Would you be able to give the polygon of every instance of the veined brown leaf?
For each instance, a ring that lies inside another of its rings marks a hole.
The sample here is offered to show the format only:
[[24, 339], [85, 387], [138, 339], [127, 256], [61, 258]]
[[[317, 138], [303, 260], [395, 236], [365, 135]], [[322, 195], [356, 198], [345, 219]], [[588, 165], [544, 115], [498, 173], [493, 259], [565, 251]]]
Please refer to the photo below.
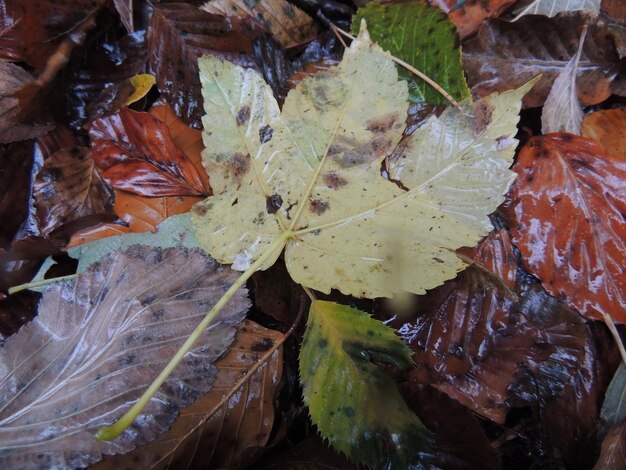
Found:
[[449, 17], [456, 26], [459, 36], [463, 39], [478, 31], [480, 27], [487, 19], [497, 17], [507, 9], [512, 4], [517, 0], [465, 0], [461, 2], [457, 0], [429, 0], [429, 3], [438, 7], [448, 14]]
[[582, 125], [582, 136], [593, 139], [603, 147], [608, 153], [626, 160], [626, 107], [611, 109], [597, 111], [589, 114], [584, 117]]
[[[250, 372], [266, 351], [283, 338], [283, 334], [263, 327], [246, 319], [237, 329], [237, 334], [227, 353], [214, 364], [217, 369], [217, 374], [210, 392], [190, 406], [182, 410], [179, 417], [170, 430], [151, 443], [145, 445], [128, 454], [106, 458], [101, 464], [94, 466], [93, 470], [118, 469], [126, 465], [150, 469], [167, 468], [185, 469], [190, 468], [243, 468], [255, 447], [263, 447], [267, 442], [274, 423], [274, 413], [273, 398], [279, 386], [282, 375], [282, 347], [277, 348], [256, 372]], [[251, 374], [243, 384], [237, 387], [236, 383]]]
[[523, 256], [524, 263], [532, 274], [536, 275], [550, 294], [563, 300], [589, 319], [602, 319], [605, 313], [621, 324], [626, 322], [626, 222], [623, 217], [626, 212], [626, 164], [623, 160], [609, 155], [594, 141], [568, 134], [554, 134], [531, 139], [521, 152], [514, 169], [519, 175], [511, 190], [510, 196], [515, 214], [512, 223], [512, 235]]
[[146, 388], [204, 315], [235, 279], [234, 272], [220, 266], [202, 251], [179, 248], [162, 250], [136, 245], [126, 250], [101, 259], [75, 280], [54, 285], [44, 293], [37, 318], [6, 341], [0, 356], [0, 461], [5, 468], [58, 467], [82, 467], [99, 460], [103, 454], [122, 453], [153, 439], [171, 424], [179, 407], [186, 406], [209, 389], [216, 372], [212, 364], [234, 339], [234, 325], [241, 321], [249, 305], [243, 290], [239, 291], [212, 326], [207, 329], [132, 427], [114, 442], [95, 441], [95, 432], [99, 426], [112, 423], [132, 405], [138, 391]]
[[526, 15], [543, 15], [548, 17], [552, 17], [564, 12], [572, 12], [579, 11], [593, 18], [597, 17], [600, 11], [600, 6], [601, 0], [523, 0], [517, 3], [513, 14], [516, 14], [514, 21]]

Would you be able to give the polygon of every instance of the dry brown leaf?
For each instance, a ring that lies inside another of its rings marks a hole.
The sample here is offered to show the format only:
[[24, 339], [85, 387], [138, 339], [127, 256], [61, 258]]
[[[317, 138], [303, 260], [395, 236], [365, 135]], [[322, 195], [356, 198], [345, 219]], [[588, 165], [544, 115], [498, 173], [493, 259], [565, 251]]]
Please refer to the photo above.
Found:
[[626, 159], [626, 107], [598, 111], [589, 114], [584, 117], [582, 127], [582, 135], [595, 140], [610, 154]]
[[[227, 354], [215, 363], [218, 372], [211, 391], [193, 405], [185, 409], [169, 431], [153, 442], [125, 455], [108, 458], [92, 470], [117, 470], [125, 465], [137, 468], [243, 468], [255, 447], [262, 447], [267, 443], [274, 420], [273, 398], [278, 388], [282, 373], [282, 345], [272, 352], [273, 347], [281, 343], [284, 335], [279, 332], [267, 329], [251, 321], [247, 320], [237, 328], [237, 335]], [[246, 382], [239, 387], [235, 386], [267, 352], [272, 353], [266, 363], [260, 366]]]

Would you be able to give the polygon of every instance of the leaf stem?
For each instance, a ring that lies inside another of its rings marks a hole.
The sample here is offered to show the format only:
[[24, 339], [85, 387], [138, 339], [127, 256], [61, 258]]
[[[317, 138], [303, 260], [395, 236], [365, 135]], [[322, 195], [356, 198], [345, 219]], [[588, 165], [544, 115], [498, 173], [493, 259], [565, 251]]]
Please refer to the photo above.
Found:
[[288, 239], [293, 236], [292, 230], [285, 230], [268, 248], [231, 286], [223, 295], [198, 325], [154, 381], [133, 406], [117, 421], [111, 425], [99, 428], [96, 434], [96, 439], [100, 441], [105, 440], [112, 440], [119, 436], [128, 428], [154, 395], [198, 339], [236, 292], [254, 273], [262, 267], [264, 262], [277, 250], [282, 250]]
[[[392, 60], [423, 80], [443, 96], [456, 108], [463, 114], [465, 114], [465, 112], [461, 106], [451, 95], [432, 79], [411, 65], [404, 61], [390, 54]], [[333, 31], [354, 40], [356, 39], [354, 36], [338, 27], [330, 22], [330, 26]]]
[[73, 274], [69, 275], [63, 276], [27, 283], [8, 288], [8, 294], [13, 294], [19, 292], [23, 290], [32, 289], [46, 286], [59, 281], [75, 279], [79, 274]]
[[602, 314], [605, 323], [607, 326], [616, 343], [623, 363], [626, 365], [626, 348], [625, 348], [620, 335], [611, 316], [605, 313]]

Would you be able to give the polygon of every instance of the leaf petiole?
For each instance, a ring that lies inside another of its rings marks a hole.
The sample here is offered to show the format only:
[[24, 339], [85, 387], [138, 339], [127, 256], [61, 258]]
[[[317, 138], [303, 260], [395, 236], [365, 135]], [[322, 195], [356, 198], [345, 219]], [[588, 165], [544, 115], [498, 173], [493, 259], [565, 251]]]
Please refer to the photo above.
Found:
[[176, 367], [198, 339], [240, 287], [257, 271], [261, 268], [267, 259], [277, 250], [282, 251], [286, 243], [293, 235], [293, 231], [286, 229], [268, 248], [233, 284], [206, 315], [166, 366], [134, 405], [117, 421], [111, 425], [99, 428], [96, 434], [96, 439], [100, 441], [105, 440], [113, 440], [124, 432], [132, 423]]
[[48, 285], [59, 281], [75, 279], [79, 274], [72, 274], [70, 275], [63, 276], [27, 283], [26, 283], [9, 288], [8, 291], [9, 294], [14, 294], [21, 291], [29, 289], [34, 289], [47, 286]]

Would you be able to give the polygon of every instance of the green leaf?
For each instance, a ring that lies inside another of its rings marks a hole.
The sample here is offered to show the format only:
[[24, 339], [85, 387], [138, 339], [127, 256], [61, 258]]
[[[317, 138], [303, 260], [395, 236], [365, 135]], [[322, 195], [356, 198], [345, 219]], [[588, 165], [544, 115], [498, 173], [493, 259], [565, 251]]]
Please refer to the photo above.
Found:
[[324, 438], [354, 461], [376, 468], [421, 468], [430, 455], [431, 435], [419, 419], [407, 406], [398, 391], [392, 379], [374, 363], [381, 362], [400, 368], [407, 368], [412, 365], [410, 349], [395, 335], [393, 330], [361, 311], [334, 303], [323, 301], [314, 301], [310, 307], [309, 318], [300, 353], [300, 371], [304, 392], [304, 399], [309, 408], [312, 419]]
[[[352, 33], [357, 34], [362, 19], [366, 19], [372, 39], [394, 56], [403, 60], [413, 66], [436, 82], [459, 102], [470, 97], [470, 91], [465, 80], [461, 59], [461, 52], [455, 26], [441, 10], [419, 1], [411, 1], [402, 3], [387, 3], [373, 2], [364, 7], [358, 9], [352, 23]], [[409, 86], [409, 95], [412, 102], [425, 103], [430, 105], [447, 104], [447, 100], [428, 84], [399, 65], [399, 75], [401, 79], [407, 79]]]
[[[335, 288], [347, 294], [363, 297], [391, 296], [402, 291], [422, 293], [453, 277], [466, 266], [453, 252], [461, 246], [472, 246], [492, 229], [487, 215], [497, 208], [514, 176], [509, 169], [517, 142], [514, 138], [522, 96], [533, 85], [490, 97], [474, 106], [466, 103], [466, 113], [450, 108], [441, 119], [435, 118], [405, 141], [407, 162], [411, 162], [413, 174], [404, 165], [394, 173], [408, 191], [380, 176], [380, 163], [395, 148], [401, 137], [408, 107], [406, 82], [399, 81], [391, 57], [375, 45], [365, 29], [346, 52], [340, 65], [302, 81], [286, 98], [281, 115], [268, 86], [256, 73], [208, 56], [199, 60], [205, 105], [203, 161], [210, 173], [215, 195], [193, 207], [192, 218], [198, 241], [215, 259], [246, 271], [270, 247], [286, 247], [285, 260], [293, 281], [326, 293]], [[282, 251], [277, 249], [261, 263], [261, 270], [270, 266]]]
[[601, 419], [606, 423], [607, 427], [613, 426], [621, 422], [626, 419], [626, 368], [622, 362], [614, 375], [607, 389], [600, 414]]

